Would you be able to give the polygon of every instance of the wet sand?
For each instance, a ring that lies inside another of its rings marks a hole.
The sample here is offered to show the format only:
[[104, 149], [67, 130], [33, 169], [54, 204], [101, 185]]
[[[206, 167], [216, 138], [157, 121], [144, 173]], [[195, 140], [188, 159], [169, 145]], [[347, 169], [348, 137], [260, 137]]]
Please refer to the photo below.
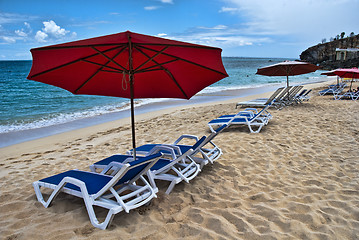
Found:
[[[131, 148], [131, 133], [128, 118], [55, 135], [45, 138], [1, 148], [0, 163], [0, 239], [7, 239], [357, 239], [359, 232], [359, 103], [354, 101], [335, 101], [332, 96], [318, 96], [317, 91], [323, 88], [316, 88], [310, 101], [278, 110], [270, 109], [273, 119], [257, 134], [250, 134], [247, 126], [234, 126], [226, 129], [213, 140], [223, 150], [223, 155], [212, 165], [206, 165], [198, 176], [189, 183], [179, 183], [169, 195], [164, 194], [165, 186], [161, 187], [157, 198], [148, 206], [117, 214], [107, 230], [96, 229], [91, 224], [82, 200], [61, 193], [47, 210], [37, 201], [31, 183], [42, 178], [71, 169], [87, 170], [90, 164], [117, 153], [124, 153]], [[232, 99], [221, 102], [209, 103], [180, 107], [138, 115], [136, 124], [137, 144], [172, 142], [181, 134], [210, 135], [207, 122], [221, 115], [236, 113], [235, 104], [239, 99]], [[253, 99], [256, 95], [239, 100]], [[106, 213], [98, 208], [99, 214]]]

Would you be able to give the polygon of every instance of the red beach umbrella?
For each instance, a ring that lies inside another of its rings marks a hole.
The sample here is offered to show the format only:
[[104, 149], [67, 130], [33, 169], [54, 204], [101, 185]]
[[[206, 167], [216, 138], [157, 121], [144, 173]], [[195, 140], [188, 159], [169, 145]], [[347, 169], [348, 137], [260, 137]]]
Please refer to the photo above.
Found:
[[[261, 68], [257, 69], [257, 73], [256, 74], [268, 76], [286, 76], [287, 78], [287, 89], [289, 86], [289, 81], [288, 76], [291, 76], [304, 74], [308, 73], [313, 72], [320, 68], [320, 67], [317, 66], [306, 62], [294, 61], [287, 61], [289, 60], [282, 62], [268, 66]], [[288, 98], [289, 96], [289, 90], [288, 92]]]
[[332, 71], [329, 71], [321, 73], [321, 75], [332, 76], [337, 76], [337, 85], [339, 85], [339, 77], [335, 74], [334, 73], [335, 70], [330, 70]]
[[352, 79], [349, 91], [351, 91], [352, 83], [353, 83], [353, 79], [355, 79], [359, 78], [359, 69], [357, 68], [350, 68], [346, 69], [344, 68], [340, 68], [342, 69], [337, 69], [332, 72], [336, 75], [337, 75], [342, 78], [352, 78]]
[[134, 109], [133, 99], [138, 98], [179, 98], [188, 99], [204, 88], [228, 76], [224, 68], [221, 57], [221, 49], [160, 38], [126, 31], [121, 33], [55, 45], [31, 49], [33, 60], [32, 68], [27, 78], [33, 80], [60, 87], [69, 91], [74, 94], [96, 95], [122, 97], [131, 99], [131, 118], [133, 142], [133, 148], [135, 149]]

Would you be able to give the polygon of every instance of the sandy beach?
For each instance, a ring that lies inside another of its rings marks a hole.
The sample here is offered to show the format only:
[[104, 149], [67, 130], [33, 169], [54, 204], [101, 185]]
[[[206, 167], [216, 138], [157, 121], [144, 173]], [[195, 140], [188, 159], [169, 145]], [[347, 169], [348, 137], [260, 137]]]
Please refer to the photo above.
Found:
[[[117, 214], [107, 230], [100, 230], [91, 225], [82, 199], [62, 194], [57, 197], [50, 208], [45, 209], [37, 200], [31, 182], [71, 169], [89, 170], [88, 165], [114, 154], [124, 153], [131, 148], [131, 132], [128, 118], [81, 129], [2, 148], [0, 155], [0, 239], [359, 239], [359, 101], [334, 100], [332, 96], [318, 96], [318, 91], [324, 88], [329, 82], [305, 86], [305, 88], [314, 88], [311, 100], [302, 104], [290, 106], [281, 110], [269, 109], [274, 118], [257, 134], [250, 134], [247, 126], [236, 126], [226, 129], [213, 140], [223, 150], [223, 154], [213, 165], [207, 164], [198, 176], [189, 183], [179, 183], [169, 195], [164, 194], [166, 187], [159, 185], [158, 197], [148, 206]], [[171, 143], [182, 134], [190, 134], [201, 136], [210, 134], [207, 122], [221, 115], [236, 113], [235, 102], [271, 95], [267, 93], [234, 100], [173, 108], [136, 116], [137, 145], [148, 143]]]

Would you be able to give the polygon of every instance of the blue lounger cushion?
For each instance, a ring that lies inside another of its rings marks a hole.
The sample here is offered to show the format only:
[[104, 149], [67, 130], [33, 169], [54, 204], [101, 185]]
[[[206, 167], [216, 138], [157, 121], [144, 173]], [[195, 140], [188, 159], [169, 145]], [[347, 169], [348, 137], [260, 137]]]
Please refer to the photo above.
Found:
[[[82, 181], [85, 183], [87, 190], [90, 195], [95, 194], [105, 186], [112, 178], [111, 176], [105, 175], [77, 170], [71, 170], [39, 180], [39, 182], [43, 182], [52, 184], [57, 185], [61, 182], [63, 178], [68, 177], [72, 177]], [[147, 166], [147, 164], [143, 164], [133, 168], [126, 172], [126, 173], [116, 184], [115, 186], [126, 182], [132, 179], [143, 169]], [[133, 166], [146, 161], [151, 157], [152, 158], [153, 156], [158, 157], [162, 154], [158, 153], [151, 156], [141, 157], [138, 160], [127, 163], [131, 166]], [[78, 191], [81, 191], [80, 188], [70, 183], [66, 183], [65, 187]], [[116, 155], [103, 160], [101, 161], [107, 161], [106, 165], [110, 163], [115, 159]], [[121, 163], [124, 161], [116, 161]], [[127, 156], [124, 160], [128, 158]]]
[[[206, 140], [206, 137], [204, 135], [201, 139], [196, 142], [193, 146], [189, 145], [175, 145], [175, 146], [180, 148], [182, 154], [190, 150], [191, 149], [195, 149], [200, 145]], [[136, 151], [138, 152], [147, 153], [151, 151], [151, 150], [157, 146], [162, 145], [160, 144], [146, 144], [138, 147], [136, 147]], [[164, 154], [171, 154], [171, 152], [169, 151], [163, 150], [159, 151]]]
[[[90, 172], [86, 172], [77, 170], [70, 170], [65, 172], [45, 178], [38, 181], [52, 184], [57, 185], [66, 177], [72, 177], [80, 180], [84, 182], [86, 186], [87, 190], [90, 195], [96, 193], [104, 187], [112, 178], [112, 177], [104, 175], [95, 174]], [[72, 184], [68, 183], [64, 187], [69, 188], [77, 191], [81, 191], [80, 188]]]
[[[96, 164], [101, 165], [107, 165], [111, 163], [112, 162], [117, 162], [122, 163], [127, 159], [133, 157], [129, 155], [113, 155], [113, 156], [106, 158], [96, 163]], [[165, 166], [171, 162], [171, 160], [163, 159], [159, 159], [151, 168], [151, 170], [156, 170], [160, 169]], [[144, 158], [146, 158], [145, 157], [139, 156], [136, 157], [142, 159]], [[131, 163], [133, 162], [128, 162]]]
[[[231, 122], [232, 123], [244, 123], [246, 122], [245, 118], [236, 118], [232, 120], [232, 122], [230, 118], [222, 118], [220, 119], [214, 119], [209, 122], [211, 124], [216, 123], [223, 124], [227, 123], [231, 121]], [[247, 120], [250, 121], [251, 121], [252, 118], [251, 118], [249, 119]]]
[[[136, 148], [136, 151], [139, 152], [149, 152], [155, 147], [162, 144], [147, 144], [140, 146]], [[182, 153], [186, 152], [193, 147], [189, 145], [174, 145], [178, 147], [179, 147]], [[170, 154], [170, 152], [165, 150], [161, 150], [161, 153], [168, 154]]]

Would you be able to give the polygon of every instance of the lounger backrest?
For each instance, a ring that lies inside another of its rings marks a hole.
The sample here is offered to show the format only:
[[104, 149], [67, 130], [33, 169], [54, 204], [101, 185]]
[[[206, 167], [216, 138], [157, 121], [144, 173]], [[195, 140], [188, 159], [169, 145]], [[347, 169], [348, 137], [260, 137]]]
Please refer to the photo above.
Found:
[[131, 162], [125, 164], [124, 163], [122, 168], [115, 174], [110, 182], [109, 182], [94, 196], [95, 198], [102, 195], [112, 187], [129, 181], [134, 182], [149, 170], [158, 160], [162, 155], [161, 153], [155, 153], [157, 154], [150, 155]]
[[266, 105], [272, 102], [273, 102], [273, 101], [277, 96], [284, 88], [285, 87], [281, 87], [279, 88], [270, 96], [265, 104]]
[[275, 98], [275, 102], [277, 102], [281, 100], [282, 100], [283, 97], [288, 94], [288, 90], [289, 92], [292, 87], [290, 85], [288, 88], [284, 88], [284, 90]]
[[265, 111], [272, 105], [273, 101], [272, 102], [268, 104], [260, 111], [255, 115], [254, 115], [252, 119], [251, 117], [251, 121], [259, 116]]
[[308, 90], [304, 89], [295, 97], [300, 97], [304, 95], [304, 93]]
[[195, 149], [199, 148], [200, 145], [206, 140], [206, 136], [204, 136], [194, 144], [191, 148], [193, 150], [197, 150]]
[[308, 90], [302, 97], [304, 97], [308, 95], [312, 90], [312, 89]]
[[290, 100], [294, 98], [294, 97], [300, 90], [303, 86], [295, 86], [290, 89], [289, 90], [289, 94], [288, 92], [283, 96], [282, 100]]
[[203, 146], [205, 145], [209, 142], [213, 140], [215, 136], [217, 136], [222, 130], [228, 126], [227, 124], [224, 124], [222, 125], [209, 135], [206, 139], [205, 144], [204, 142]]
[[294, 98], [297, 94], [303, 87], [304, 86], [295, 86], [290, 93], [290, 99]]
[[161, 157], [163, 155], [160, 153], [155, 153], [157, 154], [150, 155], [131, 162], [129, 162], [130, 166], [129, 169], [119, 182], [126, 182], [130, 180], [135, 181], [142, 175], [146, 172], [146, 168], [149, 169], [148, 165], [153, 165], [154, 160], [157, 158]]

